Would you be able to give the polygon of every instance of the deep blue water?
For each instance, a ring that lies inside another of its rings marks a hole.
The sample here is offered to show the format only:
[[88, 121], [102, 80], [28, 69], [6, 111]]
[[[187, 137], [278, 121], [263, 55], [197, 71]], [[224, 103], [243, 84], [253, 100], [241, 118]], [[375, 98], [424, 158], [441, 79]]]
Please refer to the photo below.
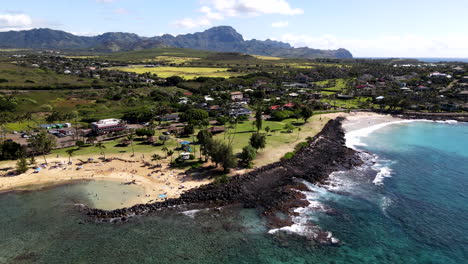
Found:
[[[0, 196], [0, 263], [445, 263], [468, 263], [468, 124], [414, 123], [387, 126], [360, 140], [368, 145], [361, 148], [379, 155], [371, 169], [363, 167], [349, 172], [337, 173], [332, 176], [330, 186], [319, 187], [311, 186], [313, 192], [306, 193], [316, 207], [304, 209], [300, 218], [306, 223], [310, 220], [323, 230], [329, 231], [343, 243], [338, 246], [321, 245], [301, 237], [280, 233], [271, 236], [256, 211], [232, 208], [220, 212], [202, 211], [192, 218], [180, 213], [167, 213], [134, 219], [129, 223], [121, 225], [91, 223], [87, 221], [72, 204], [79, 202], [87, 203], [86, 188], [81, 184], [60, 187], [36, 192], [12, 193]], [[390, 177], [383, 178], [380, 185], [374, 184], [377, 171], [391, 171]], [[318, 207], [333, 209], [333, 211], [318, 209]]]

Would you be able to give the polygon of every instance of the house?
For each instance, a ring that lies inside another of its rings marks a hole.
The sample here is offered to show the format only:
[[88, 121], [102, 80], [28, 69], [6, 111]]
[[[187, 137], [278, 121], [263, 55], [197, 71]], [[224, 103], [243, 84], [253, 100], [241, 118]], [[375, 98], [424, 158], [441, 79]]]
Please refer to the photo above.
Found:
[[214, 99], [208, 95], [206, 96], [204, 96], [204, 100], [207, 102], [212, 101], [214, 101]]
[[107, 134], [108, 133], [122, 131], [126, 129], [127, 127], [125, 123], [122, 120], [118, 119], [102, 119], [104, 120], [100, 120], [97, 122], [93, 122], [91, 125], [93, 133], [97, 135]]
[[194, 94], [190, 92], [184, 92], [183, 95], [186, 96], [191, 96]]
[[464, 91], [462, 91], [457, 94], [457, 98], [467, 101], [465, 100], [468, 100], [468, 91], [466, 90]]
[[352, 99], [355, 97], [351, 95], [337, 94], [336, 97], [337, 99], [348, 100]]
[[465, 76], [460, 79], [460, 83], [468, 83], [468, 76]]
[[216, 126], [209, 128], [208, 131], [209, 132], [213, 134], [217, 134], [220, 133], [225, 132], [226, 128], [225, 130], [225, 127], [221, 126]]
[[244, 116], [248, 116], [252, 114], [252, 112], [251, 110], [247, 108], [241, 107], [242, 108], [231, 109], [229, 113], [229, 115], [233, 117]]
[[307, 94], [307, 97], [310, 99], [320, 99], [322, 98], [322, 94], [320, 93], [311, 93]]
[[238, 91], [236, 92], [231, 92], [231, 99], [234, 101], [239, 101], [243, 99], [243, 95], [242, 92]]
[[160, 118], [161, 121], [176, 121], [176, 123], [179, 119], [179, 114], [175, 113], [177, 114], [173, 114], [165, 115], [161, 117]]

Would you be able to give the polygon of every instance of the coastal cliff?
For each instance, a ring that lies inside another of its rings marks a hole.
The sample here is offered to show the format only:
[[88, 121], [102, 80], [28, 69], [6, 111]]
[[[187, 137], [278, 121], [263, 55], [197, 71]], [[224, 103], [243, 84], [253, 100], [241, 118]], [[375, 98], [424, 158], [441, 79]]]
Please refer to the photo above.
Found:
[[[322, 131], [309, 141], [309, 146], [302, 149], [290, 160], [280, 161], [257, 169], [246, 174], [233, 176], [227, 184], [219, 184], [213, 183], [200, 188], [191, 190], [183, 194], [177, 199], [170, 199], [166, 201], [149, 204], [136, 205], [132, 207], [110, 211], [88, 208], [83, 208], [86, 214], [93, 219], [104, 222], [113, 221], [126, 221], [129, 217], [151, 213], [166, 208], [183, 205], [202, 205], [206, 207], [216, 207], [237, 204], [249, 208], [262, 208], [266, 216], [278, 211], [287, 212], [290, 208], [300, 206], [305, 202], [298, 190], [305, 187], [299, 181], [304, 180], [313, 183], [321, 183], [334, 171], [347, 170], [362, 164], [355, 151], [345, 146], [344, 132], [341, 124], [344, 118], [338, 118], [328, 122]], [[273, 223], [272, 226], [280, 226], [288, 223]]]

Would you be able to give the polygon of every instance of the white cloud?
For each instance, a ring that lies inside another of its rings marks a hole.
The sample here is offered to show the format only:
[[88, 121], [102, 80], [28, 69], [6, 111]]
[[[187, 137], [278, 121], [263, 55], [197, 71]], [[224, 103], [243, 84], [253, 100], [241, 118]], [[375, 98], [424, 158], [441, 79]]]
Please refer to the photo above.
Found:
[[304, 13], [303, 9], [291, 7], [287, 0], [200, 0], [202, 6], [198, 11], [204, 15], [197, 18], [184, 18], [173, 23], [176, 27], [190, 28], [211, 25], [213, 20], [222, 20], [228, 17], [269, 15], [273, 14], [280, 15], [299, 15]]
[[290, 15], [296, 15], [303, 14], [304, 10], [297, 8], [292, 8], [289, 3], [285, 0], [201, 0], [201, 3], [206, 4], [213, 7], [214, 10], [227, 16], [235, 16], [248, 14], [249, 15], [273, 14]]
[[211, 25], [211, 21], [208, 19], [204, 17], [200, 17], [195, 19], [189, 18], [185, 18], [177, 21], [172, 24], [176, 26], [176, 27], [185, 28], [189, 29], [198, 27], [207, 26]]
[[123, 15], [129, 14], [129, 10], [128, 10], [124, 8], [118, 8], [114, 10], [114, 13], [118, 14]]
[[270, 26], [277, 28], [283, 28], [288, 27], [289, 23], [288, 21], [280, 21], [272, 23], [272, 25]]
[[29, 15], [23, 14], [0, 14], [0, 31], [17, 30], [28, 29], [32, 28], [33, 24], [33, 20]]
[[115, 0], [96, 0], [96, 2], [101, 3], [112, 3], [117, 1]]
[[306, 47], [321, 49], [332, 49], [345, 48], [351, 51], [355, 57], [468, 57], [468, 36], [448, 36], [435, 38], [411, 34], [397, 35], [383, 35], [372, 38], [340, 38], [330, 35], [326, 35], [317, 37], [306, 35], [286, 34], [277, 39], [289, 43], [295, 47]]

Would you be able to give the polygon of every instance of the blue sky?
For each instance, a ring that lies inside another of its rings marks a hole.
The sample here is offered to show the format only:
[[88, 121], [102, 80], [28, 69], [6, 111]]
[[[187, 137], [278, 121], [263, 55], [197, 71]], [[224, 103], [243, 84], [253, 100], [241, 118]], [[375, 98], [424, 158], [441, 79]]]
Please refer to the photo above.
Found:
[[4, 0], [0, 9], [0, 31], [17, 30], [44, 27], [63, 30], [82, 35], [93, 35], [114, 31], [136, 33], [143, 36], [153, 36], [165, 33], [176, 34], [198, 32], [217, 25], [229, 25], [234, 27], [247, 39], [273, 39], [288, 42], [297, 47], [306, 46], [323, 49], [348, 48], [355, 56], [364, 57], [372, 56], [377, 57], [393, 56], [398, 57], [468, 57], [468, 0], [394, 0], [390, 1], [368, 0], [193, 0], [59, 0], [18, 0], [14, 1]]

